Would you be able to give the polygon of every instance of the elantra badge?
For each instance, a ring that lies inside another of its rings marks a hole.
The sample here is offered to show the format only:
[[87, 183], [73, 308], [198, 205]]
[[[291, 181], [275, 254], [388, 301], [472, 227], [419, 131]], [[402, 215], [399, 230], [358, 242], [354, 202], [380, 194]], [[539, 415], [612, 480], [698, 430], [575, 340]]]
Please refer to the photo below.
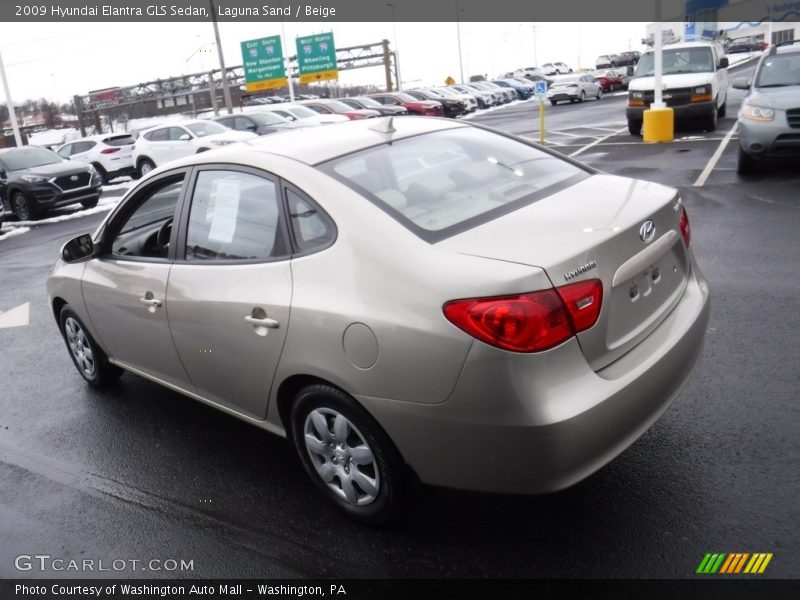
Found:
[[654, 238], [656, 229], [655, 225], [652, 221], [648, 220], [640, 226], [639, 235], [641, 240], [646, 243], [650, 243]]

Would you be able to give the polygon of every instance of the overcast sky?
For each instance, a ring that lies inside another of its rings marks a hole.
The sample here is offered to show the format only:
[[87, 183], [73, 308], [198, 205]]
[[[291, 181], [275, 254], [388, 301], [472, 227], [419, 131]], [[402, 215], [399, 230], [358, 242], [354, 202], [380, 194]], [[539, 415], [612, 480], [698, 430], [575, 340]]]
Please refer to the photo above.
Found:
[[[65, 101], [94, 89], [128, 85], [218, 67], [212, 23], [23, 23], [3, 26], [0, 46], [14, 102], [43, 97]], [[563, 61], [574, 67], [592, 67], [597, 55], [641, 48], [641, 39], [645, 34], [645, 23], [535, 23], [535, 41], [532, 23], [464, 23], [460, 24], [464, 77], [474, 74], [498, 75], [518, 68], [553, 61]], [[456, 23], [397, 23], [286, 23], [286, 36], [290, 54], [294, 54], [294, 39], [298, 36], [332, 30], [337, 48], [388, 40], [399, 49], [401, 77], [407, 87], [443, 83], [448, 76], [460, 79]], [[280, 34], [280, 23], [219, 23], [226, 63], [230, 66], [242, 64], [239, 41]], [[383, 83], [382, 67], [342, 72], [340, 78], [341, 83]], [[6, 100], [0, 88], [0, 101]], [[199, 52], [200, 47], [212, 52]]]

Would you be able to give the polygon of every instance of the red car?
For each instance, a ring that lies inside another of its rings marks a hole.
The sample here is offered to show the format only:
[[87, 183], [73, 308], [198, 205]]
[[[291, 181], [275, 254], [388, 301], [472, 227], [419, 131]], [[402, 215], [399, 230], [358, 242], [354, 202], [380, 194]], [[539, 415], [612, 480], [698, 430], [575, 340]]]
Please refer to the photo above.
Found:
[[384, 105], [399, 106], [406, 108], [409, 113], [414, 114], [428, 116], [444, 116], [442, 104], [438, 101], [426, 100], [419, 100], [409, 95], [402, 92], [387, 92], [369, 95], [369, 97]]
[[624, 86], [622, 79], [617, 73], [609, 70], [600, 70], [589, 73], [602, 85], [603, 92], [610, 92], [618, 89], [622, 89]]
[[335, 100], [320, 99], [316, 100], [307, 100], [299, 103], [321, 114], [338, 114], [346, 116], [351, 120], [370, 118], [381, 116], [378, 111], [367, 109], [356, 109], [342, 102]]

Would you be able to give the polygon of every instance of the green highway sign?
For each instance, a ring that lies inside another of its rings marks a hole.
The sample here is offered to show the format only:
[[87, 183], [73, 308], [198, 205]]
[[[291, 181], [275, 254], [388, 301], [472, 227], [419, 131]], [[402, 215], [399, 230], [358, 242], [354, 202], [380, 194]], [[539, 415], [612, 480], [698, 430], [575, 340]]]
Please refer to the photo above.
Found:
[[298, 67], [300, 75], [300, 83], [306, 83], [339, 78], [336, 57], [336, 50], [332, 32], [296, 38]]
[[252, 92], [286, 86], [287, 82], [284, 59], [280, 37], [276, 35], [264, 38], [241, 42], [241, 47], [246, 87], [248, 92]]

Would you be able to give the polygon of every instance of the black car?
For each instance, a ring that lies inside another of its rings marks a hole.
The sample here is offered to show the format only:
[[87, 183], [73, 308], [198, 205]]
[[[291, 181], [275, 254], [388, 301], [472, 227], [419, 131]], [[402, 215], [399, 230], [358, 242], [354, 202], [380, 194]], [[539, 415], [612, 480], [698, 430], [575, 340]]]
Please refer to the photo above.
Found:
[[406, 93], [419, 100], [426, 101], [432, 100], [441, 103], [443, 108], [444, 116], [452, 118], [467, 113], [466, 104], [460, 100], [447, 97], [431, 90], [422, 89], [418, 90], [406, 91]]
[[379, 112], [381, 116], [399, 116], [408, 114], [408, 110], [402, 106], [383, 105], [369, 97], [353, 97], [351, 98], [339, 98], [338, 100], [354, 108], [359, 110], [363, 109], [372, 110]]
[[616, 66], [632, 66], [637, 65], [641, 56], [641, 53], [637, 51], [626, 51], [616, 55]]
[[726, 53], [729, 54], [743, 53], [754, 52], [762, 52], [762, 45], [756, 42], [744, 41], [742, 42], [734, 42], [727, 48]]
[[100, 197], [102, 181], [100, 174], [90, 165], [65, 160], [50, 150], [34, 146], [23, 147], [0, 150], [0, 198], [6, 213], [13, 212], [20, 221], [28, 221], [49, 210], [74, 203], [80, 203], [87, 208], [96, 206]]

